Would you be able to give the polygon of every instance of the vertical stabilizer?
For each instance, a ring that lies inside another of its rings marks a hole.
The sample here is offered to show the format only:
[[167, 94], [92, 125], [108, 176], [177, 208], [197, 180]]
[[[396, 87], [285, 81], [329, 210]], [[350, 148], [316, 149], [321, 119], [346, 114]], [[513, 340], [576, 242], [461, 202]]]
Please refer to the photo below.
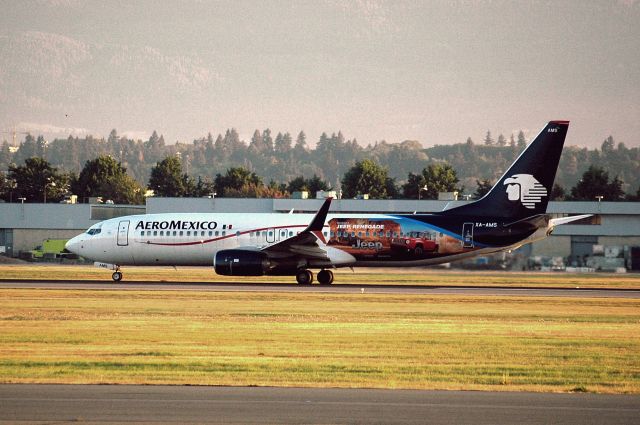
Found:
[[568, 128], [569, 121], [550, 121], [525, 149], [487, 194], [481, 199], [470, 204], [447, 210], [445, 214], [459, 215], [496, 216], [507, 219], [516, 220], [546, 213], [546, 209], [553, 185]]

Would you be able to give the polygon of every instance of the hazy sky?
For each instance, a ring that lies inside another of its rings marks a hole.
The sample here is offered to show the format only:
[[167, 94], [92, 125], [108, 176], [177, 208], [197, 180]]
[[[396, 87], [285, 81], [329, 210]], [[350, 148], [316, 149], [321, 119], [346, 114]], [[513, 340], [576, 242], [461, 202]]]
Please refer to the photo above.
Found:
[[187, 141], [234, 126], [247, 140], [256, 128], [294, 133], [303, 129], [313, 144], [322, 132], [338, 132], [365, 144], [384, 139], [390, 142], [414, 139], [425, 145], [464, 142], [469, 135], [479, 143], [487, 130], [507, 136], [522, 129], [532, 136], [550, 119], [571, 119], [567, 143], [595, 147], [608, 135], [630, 146], [640, 146], [640, 2], [636, 1], [393, 1], [144, 1], [0, 0], [0, 129], [6, 132], [17, 124], [19, 130], [65, 137], [71, 132], [106, 136], [113, 127], [120, 133], [145, 138], [155, 129], [169, 141]]

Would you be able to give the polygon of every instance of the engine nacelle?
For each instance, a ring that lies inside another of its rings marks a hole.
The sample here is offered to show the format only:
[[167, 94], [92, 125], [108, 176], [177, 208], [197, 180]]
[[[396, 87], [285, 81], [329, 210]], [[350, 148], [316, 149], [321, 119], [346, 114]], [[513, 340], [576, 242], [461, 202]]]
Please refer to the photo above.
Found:
[[216, 273], [221, 275], [236, 276], [261, 276], [265, 274], [270, 267], [270, 262], [267, 255], [263, 252], [257, 251], [234, 249], [222, 250], [217, 252], [214, 258], [214, 268]]

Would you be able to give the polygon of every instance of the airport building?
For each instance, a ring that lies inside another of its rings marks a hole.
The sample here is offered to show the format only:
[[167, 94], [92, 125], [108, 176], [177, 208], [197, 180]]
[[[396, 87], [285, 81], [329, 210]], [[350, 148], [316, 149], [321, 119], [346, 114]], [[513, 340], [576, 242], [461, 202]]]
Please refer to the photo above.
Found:
[[[156, 213], [218, 212], [231, 213], [315, 213], [322, 204], [322, 200], [312, 199], [248, 199], [226, 198], [148, 198], [146, 206], [71, 204], [36, 204], [0, 203], [0, 254], [18, 257], [21, 251], [32, 250], [46, 239], [68, 239], [84, 231], [93, 224], [106, 219], [133, 214]], [[595, 214], [591, 219], [557, 227], [551, 237], [522, 248], [521, 254], [526, 257], [540, 256], [565, 258], [575, 262], [594, 252], [594, 245], [602, 247], [627, 247], [640, 246], [640, 202], [550, 202], [547, 211], [557, 217], [581, 214]], [[331, 212], [342, 213], [430, 213], [462, 205], [465, 201], [404, 200], [367, 200], [341, 199], [332, 203]]]

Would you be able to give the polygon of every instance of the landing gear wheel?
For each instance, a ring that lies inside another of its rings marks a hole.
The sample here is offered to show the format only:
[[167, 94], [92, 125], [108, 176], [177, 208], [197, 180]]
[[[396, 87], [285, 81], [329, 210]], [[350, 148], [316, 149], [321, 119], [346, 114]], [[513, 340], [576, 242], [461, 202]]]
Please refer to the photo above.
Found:
[[334, 278], [333, 272], [330, 270], [321, 270], [317, 275], [317, 279], [320, 284], [323, 285], [329, 285], [333, 282]]
[[116, 271], [112, 274], [112, 278], [114, 282], [119, 282], [121, 281], [123, 276], [122, 272], [118, 271]]
[[298, 284], [303, 285], [310, 285], [313, 281], [313, 274], [311, 271], [307, 270], [300, 270], [296, 275], [296, 279]]
[[414, 255], [418, 257], [421, 257], [423, 255], [423, 251], [424, 252], [422, 247], [419, 246], [414, 249]]

